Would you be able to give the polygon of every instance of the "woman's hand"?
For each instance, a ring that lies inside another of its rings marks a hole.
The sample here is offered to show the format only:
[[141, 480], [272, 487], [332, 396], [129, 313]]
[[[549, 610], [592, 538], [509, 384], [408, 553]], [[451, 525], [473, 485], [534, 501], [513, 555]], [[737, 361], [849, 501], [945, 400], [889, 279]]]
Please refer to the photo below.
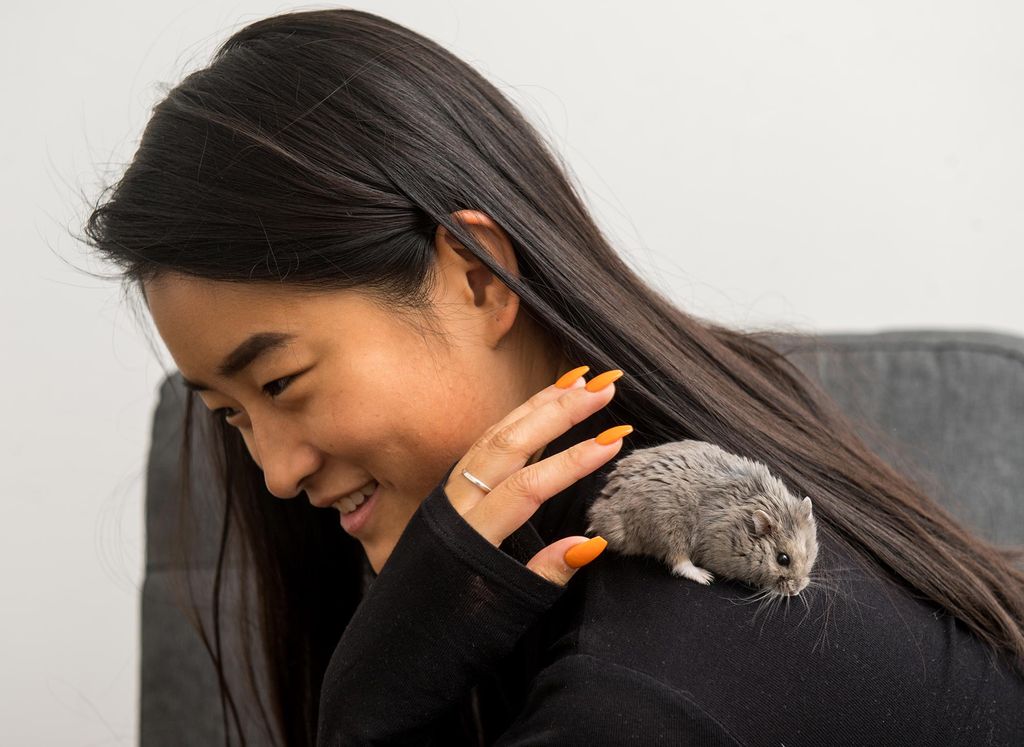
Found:
[[[538, 462], [525, 466], [533, 454], [608, 403], [615, 394], [614, 381], [624, 374], [618, 368], [605, 372], [586, 383], [582, 376], [590, 367], [582, 366], [567, 373], [554, 384], [540, 391], [488, 429], [455, 466], [444, 488], [450, 502], [467, 523], [496, 547], [526, 522], [544, 502], [600, 467], [617, 454], [622, 446], [622, 438], [634, 429], [629, 425], [617, 426]], [[525, 566], [552, 582], [565, 586], [577, 569], [597, 556], [608, 543], [602, 538], [575, 536], [561, 539], [541, 550]], [[461, 474], [464, 468], [493, 489], [488, 493]]]

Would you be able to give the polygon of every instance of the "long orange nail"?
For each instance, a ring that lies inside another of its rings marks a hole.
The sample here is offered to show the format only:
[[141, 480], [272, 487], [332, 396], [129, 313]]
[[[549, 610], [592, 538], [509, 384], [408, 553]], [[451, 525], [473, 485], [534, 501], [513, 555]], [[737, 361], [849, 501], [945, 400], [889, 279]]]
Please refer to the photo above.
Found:
[[565, 389], [570, 388], [577, 379], [591, 369], [589, 366], [584, 365], [571, 370], [563, 375], [556, 381], [555, 386]]
[[595, 392], [599, 391], [609, 384], [615, 381], [625, 374], [623, 371], [618, 369], [614, 369], [605, 372], [591, 379], [586, 385], [586, 389], [591, 392]]
[[611, 444], [634, 431], [633, 426], [629, 425], [621, 425], [607, 429], [594, 438], [598, 444], [605, 445]]
[[607, 542], [602, 536], [595, 536], [587, 541], [575, 545], [565, 552], [564, 557], [566, 564], [573, 568], [579, 568], [589, 563], [602, 553], [607, 546]]

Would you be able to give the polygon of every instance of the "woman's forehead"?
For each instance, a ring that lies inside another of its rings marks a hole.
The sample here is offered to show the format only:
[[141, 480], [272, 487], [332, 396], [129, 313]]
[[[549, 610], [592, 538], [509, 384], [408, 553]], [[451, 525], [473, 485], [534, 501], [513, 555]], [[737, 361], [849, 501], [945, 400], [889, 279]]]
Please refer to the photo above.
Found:
[[381, 313], [357, 295], [342, 291], [314, 293], [266, 283], [232, 283], [176, 275], [145, 283], [145, 291], [151, 315], [162, 338], [180, 367], [207, 369], [214, 357], [218, 360], [252, 335], [269, 331], [294, 335], [297, 340], [309, 340], [318, 334], [342, 334], [353, 325], [366, 326], [376, 321], [379, 325]]
[[327, 293], [315, 294], [308, 290], [285, 284], [265, 282], [237, 282], [214, 280], [173, 272], [166, 272], [143, 283], [145, 296], [151, 303], [154, 298], [166, 305], [186, 305], [194, 303], [242, 306], [255, 306], [269, 304], [297, 304], [302, 299], [317, 295], [328, 297]]
[[360, 293], [347, 289], [319, 290], [272, 282], [238, 282], [220, 281], [173, 273], [166, 274], [143, 283], [143, 290], [149, 308], [155, 319], [161, 318], [169, 322], [186, 322], [207, 325], [233, 325], [291, 319], [297, 324], [307, 317], [321, 316], [326, 312], [339, 315], [361, 313], [368, 313], [367, 304]]

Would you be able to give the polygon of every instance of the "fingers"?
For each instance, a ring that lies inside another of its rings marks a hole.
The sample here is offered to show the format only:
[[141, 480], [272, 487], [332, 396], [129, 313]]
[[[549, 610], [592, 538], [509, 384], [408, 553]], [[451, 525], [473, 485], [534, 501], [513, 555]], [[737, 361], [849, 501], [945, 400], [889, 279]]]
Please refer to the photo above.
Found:
[[589, 366], [581, 366], [568, 372], [562, 376], [553, 384], [541, 390], [509, 413], [485, 432], [478, 441], [483, 441], [493, 437], [493, 434], [506, 426], [519, 420], [530, 412], [551, 401], [559, 398], [569, 390], [585, 388], [587, 382], [583, 375], [589, 371]]
[[[567, 390], [554, 385], [546, 387], [485, 432], [453, 469], [446, 485], [446, 492], [452, 505], [464, 516], [482, 499], [486, 491], [468, 480], [461, 472], [465, 469], [494, 490], [507, 478], [523, 468], [535, 452], [544, 448], [552, 441], [608, 403], [615, 394], [613, 381], [623, 375], [621, 370], [615, 369], [597, 377], [588, 384], [580, 375]], [[600, 391], [589, 391], [596, 386]]]
[[[486, 494], [463, 515], [467, 522], [496, 546], [525, 523], [543, 502], [597, 469], [616, 455], [622, 449], [622, 438], [634, 429], [629, 424], [612, 428], [598, 436], [608, 435], [611, 443], [601, 443], [598, 438], [591, 438], [517, 471]], [[583, 396], [575, 396], [572, 404], [579, 407], [586, 401]]]
[[511, 411], [497, 423], [487, 429], [470, 450], [454, 467], [445, 489], [451, 503], [463, 515], [483, 496], [482, 489], [471, 484], [461, 473], [464, 468], [492, 487], [524, 464], [533, 453], [547, 445], [547, 442], [533, 450], [527, 458], [517, 465], [512, 460], [493, 461], [488, 468], [481, 473], [476, 471], [485, 458], [481, 458], [482, 444], [492, 441], [496, 433], [540, 407], [563, 396], [567, 391], [584, 388], [588, 383], [583, 376], [589, 370], [589, 366], [580, 366], [564, 374], [554, 383], [538, 392], [525, 402]]
[[550, 581], [565, 587], [578, 569], [595, 559], [607, 546], [607, 541], [600, 537], [588, 538], [580, 536], [574, 536], [561, 539], [544, 548], [536, 554], [526, 563], [526, 567]]

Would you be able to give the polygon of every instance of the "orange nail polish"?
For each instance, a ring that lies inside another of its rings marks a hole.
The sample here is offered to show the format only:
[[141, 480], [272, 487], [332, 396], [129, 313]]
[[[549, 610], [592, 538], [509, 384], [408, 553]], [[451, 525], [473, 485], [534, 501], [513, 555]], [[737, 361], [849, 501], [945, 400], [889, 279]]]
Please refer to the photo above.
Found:
[[556, 381], [555, 386], [565, 389], [570, 388], [577, 379], [591, 369], [589, 366], [584, 365], [571, 370], [563, 375]]
[[573, 568], [579, 568], [589, 563], [602, 553], [607, 546], [607, 542], [602, 536], [597, 536], [586, 541], [575, 545], [565, 552], [564, 557], [566, 564]]
[[611, 444], [634, 431], [633, 426], [629, 425], [621, 425], [607, 429], [594, 438], [598, 444], [607, 445]]
[[614, 369], [605, 372], [591, 379], [586, 385], [586, 389], [591, 392], [595, 392], [599, 391], [609, 384], [615, 381], [625, 374], [623, 371], [618, 369]]

